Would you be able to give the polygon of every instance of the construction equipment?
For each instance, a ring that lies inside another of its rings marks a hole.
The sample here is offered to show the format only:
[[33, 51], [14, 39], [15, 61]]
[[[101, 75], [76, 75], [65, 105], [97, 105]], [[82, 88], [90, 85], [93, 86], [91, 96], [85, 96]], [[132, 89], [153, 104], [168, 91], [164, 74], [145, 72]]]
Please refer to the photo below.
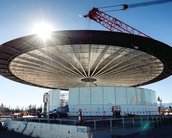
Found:
[[[107, 9], [109, 10], [103, 11], [106, 12], [118, 11], [123, 10], [128, 10], [128, 9], [140, 7], [151, 6], [159, 4], [169, 3], [172, 2], [172, 0], [155, 0], [151, 1], [143, 2], [139, 3], [127, 4], [126, 3], [118, 5], [113, 5], [107, 6], [99, 7], [99, 9]], [[109, 9], [110, 8], [114, 8], [113, 9]]]
[[[121, 21], [105, 13], [106, 12], [116, 11], [121, 10], [127, 10], [129, 8], [133, 8], [147, 6], [153, 5], [166, 3], [168, 2], [172, 2], [172, 0], [158, 0], [154, 1], [151, 1], [139, 3], [131, 4], [123, 4], [119, 5], [107, 6], [96, 8], [92, 8], [94, 9], [90, 10], [88, 14], [83, 17], [88, 17], [93, 20], [97, 22], [106, 28], [110, 31], [114, 31], [126, 33], [142, 36], [150, 38], [151, 37], [138, 30], [133, 27], [132, 27]], [[98, 10], [101, 9], [107, 9], [109, 8], [115, 8], [108, 10], [104, 11]], [[118, 8], [120, 9], [115, 9], [116, 8]]]
[[138, 35], [146, 37], [147, 37], [151, 38], [149, 36], [134, 28], [119, 20], [109, 15], [102, 11], [101, 11], [97, 8], [93, 8], [88, 14], [83, 17], [88, 17], [93, 20], [97, 22], [107, 28], [108, 30], [113, 31], [122, 32], [132, 34]]

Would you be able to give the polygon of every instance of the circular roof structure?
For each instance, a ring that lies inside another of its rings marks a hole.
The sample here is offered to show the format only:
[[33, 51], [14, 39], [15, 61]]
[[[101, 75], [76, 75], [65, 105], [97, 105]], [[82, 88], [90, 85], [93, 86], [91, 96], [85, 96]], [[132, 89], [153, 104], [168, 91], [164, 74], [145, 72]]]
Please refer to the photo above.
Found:
[[41, 40], [35, 35], [25, 36], [5, 43], [0, 46], [0, 73], [5, 77], [18, 82], [35, 86], [50, 88], [68, 89], [73, 87], [92, 86], [139, 86], [155, 82], [170, 76], [172, 72], [172, 48], [164, 43], [152, 39], [134, 35], [116, 32], [85, 30], [78, 30], [74, 31], [61, 31], [53, 32], [51, 39], [45, 42]]

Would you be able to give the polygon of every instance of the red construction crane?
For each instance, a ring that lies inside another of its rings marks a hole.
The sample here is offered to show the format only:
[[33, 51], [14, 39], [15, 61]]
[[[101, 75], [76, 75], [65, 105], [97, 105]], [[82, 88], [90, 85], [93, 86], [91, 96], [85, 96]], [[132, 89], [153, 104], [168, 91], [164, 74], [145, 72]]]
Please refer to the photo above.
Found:
[[123, 32], [126, 33], [138, 35], [146, 37], [147, 37], [151, 38], [149, 36], [134, 28], [119, 20], [109, 15], [102, 11], [101, 11], [97, 8], [92, 8], [94, 9], [90, 10], [88, 14], [83, 17], [88, 17], [93, 20], [97, 22], [107, 28], [108, 30], [113, 31]]
[[[131, 34], [138, 35], [150, 38], [149, 36], [138, 30], [133, 27], [132, 27], [121, 21], [107, 14], [103, 11], [102, 11], [97, 8], [92, 8], [94, 9], [90, 10], [88, 14], [83, 17], [88, 17], [93, 20], [97, 22], [102, 25], [109, 30], [112, 31], [122, 32]], [[108, 12], [122, 10], [127, 10], [129, 8], [133, 8], [147, 6], [153, 5], [166, 3], [168, 2], [172, 2], [172, 0], [158, 0], [154, 1], [151, 1], [139, 3], [129, 4], [125, 4], [109, 6], [99, 7], [102, 9], [104, 9], [118, 7], [121, 9], [112, 9], [105, 12]]]

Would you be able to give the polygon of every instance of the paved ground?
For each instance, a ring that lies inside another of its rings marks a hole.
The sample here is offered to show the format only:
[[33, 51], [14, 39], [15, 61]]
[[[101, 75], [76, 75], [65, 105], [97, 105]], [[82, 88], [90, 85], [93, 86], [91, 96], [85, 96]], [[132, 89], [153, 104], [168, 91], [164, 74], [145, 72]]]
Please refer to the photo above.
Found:
[[111, 138], [172, 138], [172, 125], [165, 125], [167, 126], [162, 126], [157, 128], [151, 129], [137, 133], [128, 135], [126, 136], [114, 136]]
[[28, 136], [27, 136], [17, 133], [11, 131], [3, 130], [5, 131], [0, 131], [0, 138], [32, 138]]

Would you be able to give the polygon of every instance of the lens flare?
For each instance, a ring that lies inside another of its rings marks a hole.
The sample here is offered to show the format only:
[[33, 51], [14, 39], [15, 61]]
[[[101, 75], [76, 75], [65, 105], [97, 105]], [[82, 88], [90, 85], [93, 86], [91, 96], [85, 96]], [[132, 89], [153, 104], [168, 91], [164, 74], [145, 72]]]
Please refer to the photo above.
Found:
[[46, 41], [46, 40], [51, 38], [51, 34], [53, 30], [53, 26], [51, 24], [44, 22], [39, 22], [41, 23], [37, 23], [34, 25], [34, 29], [33, 29], [35, 34], [38, 34], [36, 35], [44, 41]]

